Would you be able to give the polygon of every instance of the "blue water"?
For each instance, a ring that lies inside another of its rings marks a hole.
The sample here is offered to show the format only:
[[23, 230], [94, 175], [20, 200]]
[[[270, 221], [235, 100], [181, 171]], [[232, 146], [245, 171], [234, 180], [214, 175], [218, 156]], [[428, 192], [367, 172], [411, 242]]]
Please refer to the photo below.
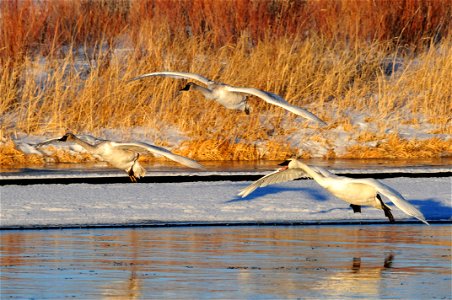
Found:
[[0, 231], [1, 298], [50, 299], [74, 298], [87, 299], [111, 298], [128, 299], [161, 299], [165, 298], [204, 299], [310, 299], [328, 298], [333, 299], [361, 298], [420, 299], [451, 299], [451, 243], [452, 225], [428, 225], [411, 225], [321, 226], [263, 226], [144, 228]]

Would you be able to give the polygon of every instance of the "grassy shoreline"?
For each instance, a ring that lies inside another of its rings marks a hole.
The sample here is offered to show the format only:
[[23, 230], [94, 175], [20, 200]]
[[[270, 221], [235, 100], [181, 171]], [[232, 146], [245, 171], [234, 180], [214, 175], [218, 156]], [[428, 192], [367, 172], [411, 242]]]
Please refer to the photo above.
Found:
[[[1, 24], [10, 24], [15, 14], [22, 13], [20, 26], [3, 28], [17, 31], [15, 37], [5, 34], [0, 39], [0, 92], [2, 99], [0, 106], [0, 165], [11, 165], [20, 161], [44, 163], [45, 159], [35, 159], [17, 149], [12, 141], [23, 135], [53, 137], [61, 135], [68, 130], [105, 137], [105, 131], [115, 130], [117, 139], [136, 139], [135, 128], [141, 129], [138, 137], [198, 160], [232, 160], [283, 159], [289, 156], [335, 158], [414, 158], [451, 156], [452, 68], [452, 38], [448, 35], [450, 23], [444, 19], [451, 7], [436, 1], [406, 1], [403, 7], [382, 1], [378, 7], [380, 15], [371, 13], [364, 22], [365, 9], [372, 1], [336, 1], [312, 2], [295, 10], [293, 1], [231, 1], [222, 8], [208, 1], [173, 1], [172, 9], [163, 1], [106, 1], [44, 2], [42, 10], [33, 10], [34, 1], [21, 1], [16, 8], [2, 2]], [[163, 70], [194, 72], [232, 85], [256, 87], [279, 94], [293, 104], [305, 107], [330, 124], [323, 129], [250, 96], [251, 116], [227, 110], [216, 103], [209, 102], [196, 93], [177, 93], [185, 81], [157, 78], [129, 83], [128, 79], [140, 74]], [[68, 153], [68, 160], [80, 161], [79, 154]], [[391, 18], [403, 9], [397, 24]], [[324, 16], [306, 14], [323, 10]], [[174, 132], [185, 138], [173, 140]], [[359, 31], [350, 25], [359, 21]], [[275, 22], [284, 16], [285, 22]], [[54, 154], [55, 161], [63, 160]], [[40, 42], [32, 42], [40, 35]], [[239, 15], [248, 16], [241, 21]]]

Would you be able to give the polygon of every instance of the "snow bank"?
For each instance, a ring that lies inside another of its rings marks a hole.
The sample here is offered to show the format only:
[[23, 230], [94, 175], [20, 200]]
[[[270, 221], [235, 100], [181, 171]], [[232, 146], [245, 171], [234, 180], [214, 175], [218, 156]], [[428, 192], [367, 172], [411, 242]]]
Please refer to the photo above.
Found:
[[[321, 188], [312, 180], [300, 180], [258, 189], [248, 197], [243, 199], [236, 196], [238, 191], [251, 183], [226, 181], [204, 182], [117, 184], [71, 184], [67, 185], [55, 184], [18, 186], [19, 185], [6, 185], [0, 187], [1, 203], [1, 228], [22, 227], [56, 227], [96, 225], [114, 225], [202, 223], [241, 223], [304, 222], [308, 223], [339, 222], [388, 222], [383, 212], [369, 207], [364, 207], [361, 214], [354, 214], [345, 202], [339, 200]], [[396, 189], [412, 204], [419, 208], [429, 221], [442, 220], [452, 221], [451, 186], [451, 177], [441, 178], [393, 178], [381, 180]], [[392, 205], [396, 221], [416, 221]]]

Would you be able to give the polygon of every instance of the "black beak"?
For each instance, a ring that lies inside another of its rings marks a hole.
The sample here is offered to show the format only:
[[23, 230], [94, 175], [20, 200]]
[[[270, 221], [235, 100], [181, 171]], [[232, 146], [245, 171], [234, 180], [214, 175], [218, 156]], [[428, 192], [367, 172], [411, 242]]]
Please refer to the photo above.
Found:
[[68, 136], [66, 135], [65, 135], [59, 139], [57, 140], [59, 141], [63, 141], [63, 142], [67, 141]]
[[190, 85], [188, 84], [183, 88], [179, 90], [182, 91], [189, 91], [190, 89]]
[[291, 161], [292, 160], [287, 160], [279, 164], [281, 166], [288, 166]]

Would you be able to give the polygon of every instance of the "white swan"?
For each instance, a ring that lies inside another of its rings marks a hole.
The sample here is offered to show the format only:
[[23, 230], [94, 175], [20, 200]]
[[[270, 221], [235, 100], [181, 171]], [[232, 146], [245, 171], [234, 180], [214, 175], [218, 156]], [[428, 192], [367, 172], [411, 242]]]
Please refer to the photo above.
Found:
[[333, 174], [327, 170], [319, 167], [311, 167], [295, 159], [291, 159], [281, 164], [284, 167], [259, 179], [247, 187], [240, 191], [239, 196], [245, 197], [251, 193], [256, 189], [270, 184], [288, 181], [307, 176], [311, 177], [320, 185], [338, 198], [349, 203], [355, 212], [361, 212], [361, 205], [370, 206], [378, 209], [382, 209], [390, 222], [395, 222], [390, 209], [382, 200], [381, 195], [385, 196], [390, 200], [401, 210], [405, 213], [418, 219], [428, 225], [429, 225], [422, 213], [416, 208], [405, 200], [401, 194], [392, 188], [374, 179], [355, 179]]
[[293, 113], [320, 124], [322, 125], [326, 125], [326, 123], [312, 113], [300, 107], [292, 105], [280, 96], [260, 89], [243, 87], [235, 87], [222, 83], [213, 81], [200, 75], [192, 73], [164, 71], [165, 72], [155, 72], [141, 75], [131, 79], [131, 81], [153, 76], [158, 76], [175, 78], [180, 79], [192, 79], [207, 85], [207, 88], [194, 83], [190, 82], [180, 91], [186, 91], [193, 90], [201, 92], [207, 99], [215, 100], [226, 108], [231, 109], [244, 111], [247, 114], [249, 114], [249, 107], [247, 103], [247, 96], [242, 94], [248, 94], [256, 96], [269, 103], [283, 108]]
[[105, 140], [93, 145], [79, 138], [71, 133], [66, 133], [63, 137], [46, 141], [36, 145], [38, 147], [58, 141], [68, 142], [69, 141], [77, 143], [89, 152], [100, 157], [104, 161], [110, 164], [114, 167], [125, 170], [128, 174], [132, 182], [137, 182], [138, 179], [144, 176], [146, 172], [144, 168], [139, 164], [138, 160], [140, 153], [150, 152], [151, 153], [164, 156], [174, 161], [191, 168], [203, 169], [204, 167], [196, 161], [190, 159], [173, 153], [166, 149], [145, 143], [140, 142], [122, 143]]

